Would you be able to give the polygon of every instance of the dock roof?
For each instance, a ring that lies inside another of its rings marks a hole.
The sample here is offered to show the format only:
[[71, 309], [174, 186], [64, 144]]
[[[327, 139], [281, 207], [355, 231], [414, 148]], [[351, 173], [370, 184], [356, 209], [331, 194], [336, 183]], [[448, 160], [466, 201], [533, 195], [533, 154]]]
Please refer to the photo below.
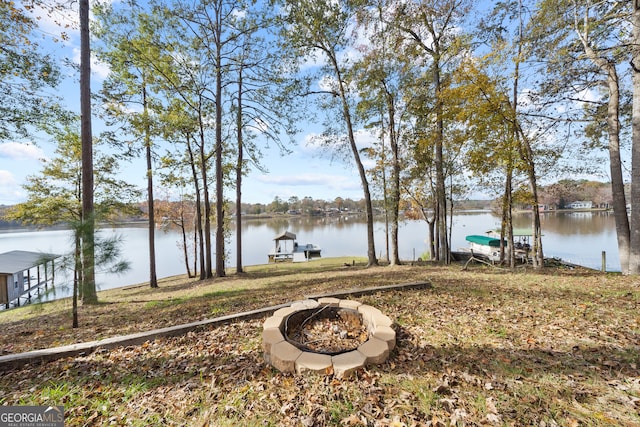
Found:
[[61, 256], [60, 255], [48, 253], [16, 250], [0, 254], [0, 274], [15, 274], [43, 264]]
[[297, 235], [288, 231], [285, 231], [285, 232], [275, 237], [274, 240], [278, 241], [279, 240], [295, 240]]

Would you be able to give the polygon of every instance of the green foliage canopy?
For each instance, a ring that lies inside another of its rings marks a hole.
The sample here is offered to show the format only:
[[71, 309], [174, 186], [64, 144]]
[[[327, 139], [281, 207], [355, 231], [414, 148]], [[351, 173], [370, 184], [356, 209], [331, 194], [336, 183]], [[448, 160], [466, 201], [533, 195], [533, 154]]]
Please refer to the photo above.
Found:
[[33, 18], [29, 17], [26, 11], [20, 8], [12, 1], [0, 1], [0, 140], [16, 137], [27, 137], [30, 127], [41, 123], [47, 117], [58, 110], [53, 98], [45, 89], [54, 87], [59, 81], [60, 73], [51, 56], [42, 53], [36, 41], [37, 25]]

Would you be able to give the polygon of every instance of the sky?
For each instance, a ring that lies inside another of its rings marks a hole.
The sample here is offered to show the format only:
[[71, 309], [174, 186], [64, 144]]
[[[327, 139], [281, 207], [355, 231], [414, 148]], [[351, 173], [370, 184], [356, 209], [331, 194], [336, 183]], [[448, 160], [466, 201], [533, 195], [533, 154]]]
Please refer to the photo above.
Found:
[[[321, 127], [310, 125], [296, 136], [294, 146], [287, 146], [292, 152], [283, 156], [277, 147], [263, 149], [262, 163], [267, 172], [253, 171], [243, 180], [243, 202], [269, 204], [277, 197], [287, 201], [292, 196], [326, 200], [333, 200], [338, 197], [360, 200], [363, 196], [358, 173], [350, 158], [333, 158], [313, 144], [313, 135], [321, 132]], [[22, 187], [29, 175], [39, 174], [42, 168], [42, 159], [49, 159], [54, 155], [55, 144], [45, 138], [40, 137], [32, 140], [16, 140], [0, 141], [0, 205], [11, 205], [25, 201], [27, 194]], [[63, 58], [71, 58], [75, 64], [79, 64], [79, 35], [77, 31], [66, 29], [69, 38], [65, 41], [48, 45], [49, 52]], [[120, 178], [141, 188], [146, 189], [146, 169], [143, 158], [122, 164]], [[57, 91], [64, 96], [65, 105], [73, 111], [79, 111], [79, 86], [76, 76], [70, 74]], [[76, 22], [76, 11], [72, 11], [69, 15], [51, 18], [39, 13], [41, 29], [49, 34], [59, 34], [61, 30], [55, 22]], [[92, 66], [92, 91], [98, 91], [109, 70], [105, 65], [94, 62]], [[92, 123], [94, 137], [104, 128], [98, 118], [94, 118]], [[359, 144], [370, 144], [372, 136], [364, 132], [359, 132]], [[235, 190], [230, 189], [226, 195], [233, 200]]]

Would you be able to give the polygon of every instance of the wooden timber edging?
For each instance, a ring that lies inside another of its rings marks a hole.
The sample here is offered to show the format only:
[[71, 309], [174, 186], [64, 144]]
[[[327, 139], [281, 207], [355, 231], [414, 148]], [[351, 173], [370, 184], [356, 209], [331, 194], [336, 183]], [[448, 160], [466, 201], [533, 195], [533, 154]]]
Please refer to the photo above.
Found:
[[[183, 335], [193, 331], [203, 330], [209, 327], [218, 326], [242, 320], [250, 320], [264, 316], [284, 307], [288, 307], [296, 301], [259, 309], [178, 325], [148, 331], [87, 342], [79, 343], [0, 356], [0, 372], [19, 368], [28, 364], [38, 364], [67, 357], [80, 356], [85, 356], [99, 350], [106, 350], [126, 346], [140, 345], [145, 342], [154, 340], [161, 337], [170, 337]], [[342, 298], [347, 296], [356, 297], [382, 292], [398, 290], [432, 289], [432, 285], [428, 282], [411, 283], [349, 290], [305, 297], [310, 300], [324, 297]]]

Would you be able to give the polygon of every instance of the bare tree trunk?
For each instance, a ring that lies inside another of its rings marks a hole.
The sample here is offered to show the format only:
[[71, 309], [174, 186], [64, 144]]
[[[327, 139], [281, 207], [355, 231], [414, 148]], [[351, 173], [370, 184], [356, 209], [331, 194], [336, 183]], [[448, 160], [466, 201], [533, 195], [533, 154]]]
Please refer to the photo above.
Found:
[[[439, 235], [440, 235], [439, 219], [440, 211], [439, 207], [439, 203], [436, 199], [434, 203], [433, 229], [434, 229], [433, 237], [434, 251], [432, 258], [435, 261], [441, 261], [441, 244]], [[435, 198], [437, 198], [435, 191], [433, 193]]]
[[180, 219], [179, 228], [180, 226], [182, 236], [183, 246], [183, 253], [185, 264], [187, 270], [187, 274], [189, 278], [193, 277], [191, 271], [189, 264], [188, 248], [188, 244], [186, 231], [184, 209], [184, 200], [181, 200]]
[[143, 99], [143, 112], [145, 123], [145, 146], [147, 173], [147, 200], [149, 220], [148, 221], [148, 235], [149, 257], [149, 283], [151, 288], [158, 288], [156, 268], [155, 239], [155, 214], [153, 188], [153, 180], [152, 157], [150, 129], [147, 100], [147, 91], [146, 86], [145, 77], [143, 74], [143, 85], [142, 89]]
[[534, 268], [540, 268], [544, 267], [544, 255], [542, 241], [542, 232], [541, 227], [540, 212], [537, 208], [539, 201], [537, 190], [537, 179], [535, 175], [535, 169], [532, 163], [529, 177], [534, 207], [532, 214], [533, 244], [532, 250], [533, 256], [533, 264]]
[[195, 202], [196, 206], [195, 225], [195, 232], [197, 237], [195, 245], [200, 248], [199, 255], [195, 257], [199, 262], [199, 277], [201, 281], [206, 278], [204, 251], [204, 246], [202, 224], [203, 220], [202, 215], [202, 206], [198, 176], [195, 163], [195, 159], [193, 153], [190, 142], [190, 136], [187, 134], [187, 148], [190, 160], [190, 164], [192, 171], [192, 177], [194, 185], [196, 198]]
[[517, 58], [515, 62], [515, 68], [512, 107], [513, 111], [513, 133], [521, 158], [524, 162], [531, 192], [533, 209], [532, 212], [532, 263], [534, 268], [542, 268], [544, 265], [544, 257], [541, 238], [542, 234], [540, 219], [540, 213], [537, 207], [539, 203], [537, 188], [537, 179], [535, 165], [535, 156], [529, 141], [519, 124], [518, 117], [517, 102], [518, 92], [520, 59], [522, 51], [522, 40], [524, 29], [522, 14], [523, 7], [521, 1], [519, 1], [519, 38], [517, 48]]
[[384, 125], [384, 113], [381, 113], [381, 153], [381, 162], [382, 166], [381, 170], [382, 176], [383, 204], [384, 202], [385, 231], [385, 257], [388, 262], [390, 259], [390, 238], [389, 215], [389, 203], [388, 188], [386, 170], [387, 159], [386, 158], [385, 137], [386, 133]]
[[607, 109], [607, 126], [609, 141], [609, 147], [610, 167], [614, 214], [619, 252], [620, 260], [623, 274], [628, 274], [629, 270], [630, 240], [630, 228], [629, 221], [626, 210], [626, 201], [623, 176], [622, 165], [620, 154], [620, 145], [619, 134], [620, 130], [619, 111], [619, 83], [617, 73], [613, 64], [607, 64], [607, 68], [609, 95], [609, 99]]
[[635, 1], [633, 7], [632, 24], [633, 30], [632, 59], [631, 63], [633, 70], [633, 74], [632, 78], [633, 84], [632, 129], [632, 171], [630, 200], [631, 204], [630, 219], [630, 251], [628, 273], [635, 275], [640, 274], [640, 2]]
[[[384, 208], [385, 226], [385, 257], [388, 262], [390, 259], [390, 233], [389, 218], [388, 205], [389, 207], [388, 192], [386, 178], [386, 168], [382, 167], [382, 175], [383, 197]], [[383, 166], [385, 162], [383, 159]]]
[[81, 240], [80, 235], [76, 232], [74, 238], [75, 242], [74, 249], [74, 260], [73, 283], [72, 315], [72, 328], [79, 328], [78, 310], [79, 284], [81, 271], [82, 267], [81, 261]]
[[350, 109], [348, 104], [346, 91], [338, 63], [334, 54], [327, 52], [337, 78], [340, 93], [339, 94], [342, 104], [343, 116], [346, 123], [349, 143], [359, 174], [364, 193], [364, 197], [367, 229], [367, 253], [368, 259], [367, 266], [370, 267], [379, 264], [375, 253], [375, 248], [372, 203], [368, 180], [366, 176], [366, 172], [362, 163], [356, 143], [353, 128]]
[[436, 259], [434, 255], [435, 254], [437, 253], [435, 243], [435, 221], [433, 220], [429, 221], [429, 220], [426, 214], [423, 215], [425, 215], [425, 219], [428, 225], [429, 246], [430, 250], [430, 255], [432, 259]]
[[[506, 172], [505, 189], [504, 189], [502, 209], [502, 216], [500, 236], [501, 259], [506, 261], [511, 268], [515, 268], [515, 261], [513, 243], [514, 245], [513, 232], [512, 209], [513, 205], [512, 196], [513, 191], [512, 186], [513, 172], [511, 167], [509, 166]], [[507, 248], [504, 247], [505, 240], [507, 243]]]
[[400, 174], [400, 167], [399, 150], [396, 131], [395, 133], [395, 107], [393, 97], [385, 85], [385, 90], [389, 120], [389, 128], [390, 144], [392, 152], [392, 165], [390, 210], [391, 214], [391, 252], [390, 265], [396, 265], [402, 264], [399, 257], [398, 237], [399, 225]]
[[[194, 231], [193, 236], [194, 242], [193, 246], [194, 258], [193, 256], [194, 262], [193, 266], [194, 274], [194, 278], [198, 271], [198, 261], [200, 258], [200, 265], [202, 269], [202, 256], [198, 257], [198, 248], [201, 242], [201, 238], [199, 238], [198, 229], [200, 229], [196, 226], [195, 222], [199, 221], [198, 217], [194, 215]], [[202, 250], [201, 246], [200, 247]]]
[[532, 214], [532, 232], [533, 236], [532, 243], [532, 263], [534, 268], [542, 268], [544, 265], [544, 256], [542, 244], [542, 234], [539, 209], [537, 209], [539, 202], [537, 187], [537, 178], [535, 169], [534, 154], [531, 145], [520, 127], [518, 127], [519, 142], [518, 147], [520, 155], [524, 162], [529, 183], [529, 187], [532, 197], [532, 203], [534, 207]]
[[433, 70], [433, 80], [435, 88], [436, 108], [436, 137], [435, 156], [436, 178], [437, 220], [437, 224], [439, 248], [439, 260], [446, 264], [450, 264], [451, 256], [447, 230], [447, 204], [445, 184], [443, 147], [444, 141], [444, 128], [443, 109], [441, 95], [441, 89], [440, 66], [438, 54], [431, 55], [434, 59]]
[[222, 95], [223, 74], [222, 67], [222, 27], [223, 23], [222, 8], [222, 2], [218, 1], [214, 6], [215, 12], [214, 17], [215, 21], [213, 30], [214, 34], [215, 50], [215, 64], [216, 68], [215, 73], [216, 84], [215, 93], [215, 151], [216, 203], [216, 226], [215, 247], [216, 251], [215, 256], [216, 261], [215, 272], [216, 277], [225, 277], [225, 264], [224, 205], [224, 174], [222, 162], [223, 153], [222, 130], [222, 104], [223, 100]]
[[[506, 235], [508, 245], [508, 259], [510, 268], [515, 268], [515, 261], [513, 231], [513, 219], [512, 215], [513, 203], [513, 178], [514, 168], [513, 153], [512, 146], [519, 140], [518, 133], [518, 97], [519, 75], [523, 38], [524, 24], [522, 16], [522, 4], [520, 0], [518, 4], [519, 7], [518, 12], [519, 26], [517, 44], [517, 51], [516, 58], [514, 62], [514, 73], [511, 104], [512, 116], [512, 122], [510, 126], [510, 137], [508, 147], [508, 161], [506, 174], [505, 199], [503, 207], [503, 221], [501, 235], [502, 240]], [[535, 230], [532, 230], [532, 234], [535, 235]], [[501, 247], [503, 243], [501, 240]]]
[[242, 97], [243, 85], [242, 66], [239, 71], [238, 86], [238, 100], [237, 123], [237, 149], [238, 149], [236, 165], [236, 273], [243, 273], [242, 256], [242, 188], [243, 156], [243, 143], [242, 120], [242, 116], [243, 112], [242, 107]]
[[80, 0], [79, 5], [80, 34], [81, 40], [80, 83], [80, 92], [82, 163], [82, 262], [83, 272], [82, 277], [83, 303], [94, 304], [98, 302], [95, 283], [95, 238], [94, 234], [95, 224], [93, 193], [94, 180], [93, 173], [93, 155], [91, 122], [90, 53], [89, 12], [89, 0]]
[[204, 214], [200, 217], [203, 221], [204, 227], [203, 236], [204, 234], [204, 252], [201, 253], [204, 263], [204, 269], [201, 273], [201, 278], [209, 278], [213, 277], [212, 270], [212, 257], [211, 234], [211, 207], [209, 193], [207, 172], [208, 174], [208, 159], [206, 154], [204, 126], [202, 122], [203, 118], [204, 117], [200, 116], [200, 144], [199, 148], [200, 164], [200, 171], [202, 183], [202, 201], [204, 208]]

